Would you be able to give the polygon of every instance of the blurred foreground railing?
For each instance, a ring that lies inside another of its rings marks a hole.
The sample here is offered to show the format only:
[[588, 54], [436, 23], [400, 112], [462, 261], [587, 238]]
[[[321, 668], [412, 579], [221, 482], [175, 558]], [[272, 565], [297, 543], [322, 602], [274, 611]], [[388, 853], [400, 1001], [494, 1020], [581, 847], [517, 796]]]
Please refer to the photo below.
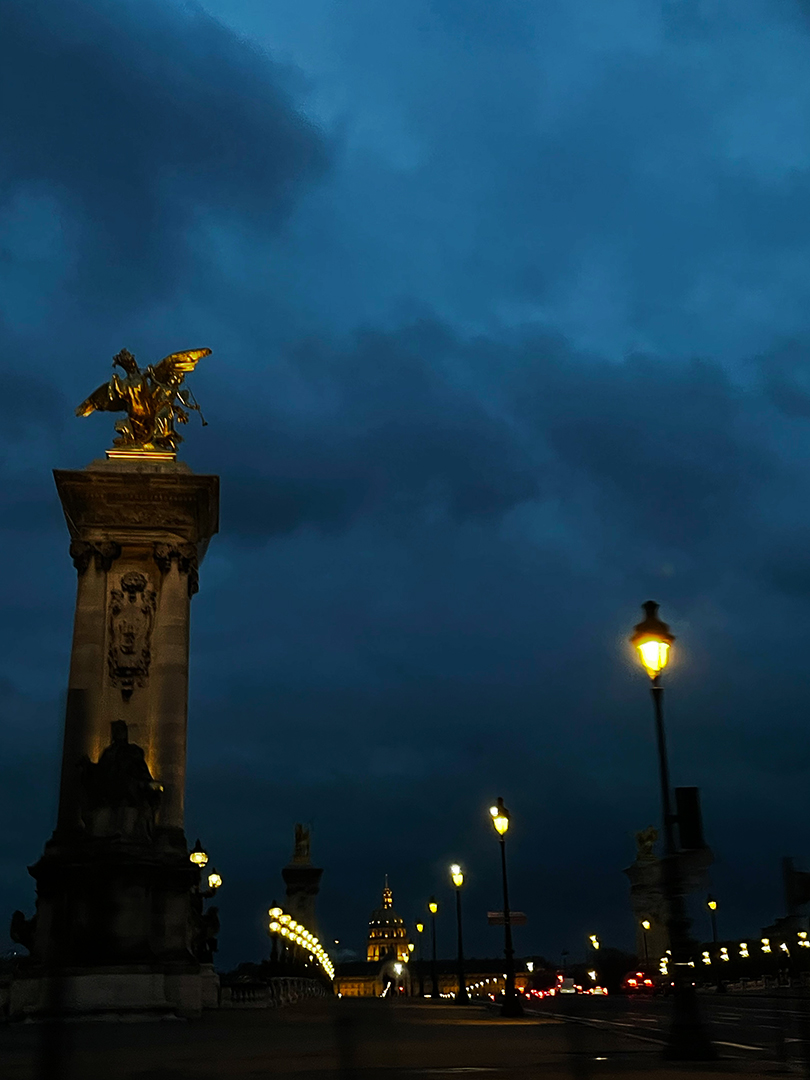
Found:
[[307, 998], [332, 996], [331, 990], [322, 980], [296, 977], [278, 977], [263, 981], [235, 981], [229, 984], [222, 984], [220, 992], [220, 1007], [249, 1009], [278, 1008], [295, 1004]]

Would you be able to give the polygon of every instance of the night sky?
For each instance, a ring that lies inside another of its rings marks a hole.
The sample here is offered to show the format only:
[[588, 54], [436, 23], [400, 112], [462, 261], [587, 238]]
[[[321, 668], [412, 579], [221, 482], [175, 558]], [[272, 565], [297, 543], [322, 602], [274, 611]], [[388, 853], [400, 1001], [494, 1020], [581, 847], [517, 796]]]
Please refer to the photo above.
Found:
[[33, 911], [34, 885], [26, 872], [53, 828], [76, 577], [50, 469], [83, 467], [111, 444], [113, 417], [74, 418], [73, 408], [109, 375], [112, 354], [127, 346], [145, 366], [178, 349], [211, 347], [190, 381], [210, 426], [191, 421], [181, 453], [195, 471], [222, 475], [221, 534], [211, 543], [193, 606], [186, 833], [203, 839], [222, 875], [220, 965], [262, 957], [264, 912], [283, 892], [279, 869], [291, 856], [295, 821], [312, 822], [314, 859], [325, 868], [319, 908], [326, 936], [358, 949], [388, 872], [397, 910], [412, 923], [432, 892], [440, 899], [440, 949], [453, 950], [448, 863], [464, 864], [467, 951], [494, 956], [503, 941], [484, 914], [501, 906], [498, 851], [486, 808], [500, 794], [509, 808], [512, 906], [529, 914], [516, 942], [519, 953], [584, 956], [587, 933], [630, 948], [634, 932], [623, 868], [635, 858], [634, 833], [660, 818], [649, 682], [626, 645], [644, 599], [655, 598], [678, 639], [666, 685], [673, 783], [700, 785], [721, 936], [752, 935], [783, 912], [779, 858], [810, 869], [810, 139], [810, 6], [802, 0], [207, 0], [5, 0], [0, 38], [0, 528], [0, 907], [3, 937], [12, 909]]

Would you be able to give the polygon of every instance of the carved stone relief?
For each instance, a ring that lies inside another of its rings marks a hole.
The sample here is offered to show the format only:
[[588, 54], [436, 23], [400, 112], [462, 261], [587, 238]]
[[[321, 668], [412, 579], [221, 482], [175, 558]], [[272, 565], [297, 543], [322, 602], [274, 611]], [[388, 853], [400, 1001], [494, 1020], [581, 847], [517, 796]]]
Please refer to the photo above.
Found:
[[111, 684], [120, 689], [124, 700], [128, 700], [136, 686], [144, 687], [148, 678], [151, 655], [150, 650], [151, 636], [156, 606], [156, 593], [145, 574], [138, 572], [128, 572], [120, 577], [120, 588], [111, 588], [109, 603], [109, 634], [108, 669]]

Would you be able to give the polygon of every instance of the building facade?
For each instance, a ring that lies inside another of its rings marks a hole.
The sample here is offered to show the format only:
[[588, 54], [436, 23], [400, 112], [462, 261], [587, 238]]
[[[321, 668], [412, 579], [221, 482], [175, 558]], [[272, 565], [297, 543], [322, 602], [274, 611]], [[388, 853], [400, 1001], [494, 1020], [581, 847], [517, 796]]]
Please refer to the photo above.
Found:
[[409, 941], [404, 921], [393, 908], [393, 895], [386, 876], [382, 899], [382, 906], [372, 912], [369, 919], [367, 943], [367, 961], [371, 963], [398, 962], [405, 964], [410, 960]]

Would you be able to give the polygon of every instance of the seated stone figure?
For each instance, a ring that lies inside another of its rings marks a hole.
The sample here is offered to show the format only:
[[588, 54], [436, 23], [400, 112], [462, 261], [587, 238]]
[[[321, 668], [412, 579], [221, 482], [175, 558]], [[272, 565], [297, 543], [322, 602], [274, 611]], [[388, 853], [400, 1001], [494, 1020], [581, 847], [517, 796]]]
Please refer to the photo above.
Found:
[[16, 910], [12, 915], [9, 933], [11, 940], [21, 945], [31, 953], [33, 953], [35, 931], [36, 927], [36, 916], [28, 920], [22, 911]]
[[119, 719], [111, 724], [111, 741], [95, 764], [86, 756], [81, 763], [84, 800], [83, 818], [88, 834], [98, 837], [119, 836], [144, 840], [151, 840], [162, 789], [151, 774], [142, 748], [129, 742], [127, 723]]

